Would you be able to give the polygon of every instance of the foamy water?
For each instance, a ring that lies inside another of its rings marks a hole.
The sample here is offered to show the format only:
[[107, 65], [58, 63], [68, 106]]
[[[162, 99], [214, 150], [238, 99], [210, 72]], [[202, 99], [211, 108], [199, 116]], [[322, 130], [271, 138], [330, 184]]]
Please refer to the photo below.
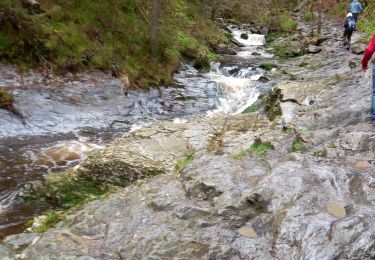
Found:
[[[242, 113], [245, 109], [253, 104], [259, 98], [259, 93], [255, 86], [256, 82], [263, 76], [264, 71], [259, 71], [253, 68], [242, 68], [233, 76], [226, 75], [220, 71], [220, 64], [212, 64], [213, 69], [208, 76], [216, 83], [218, 88], [221, 92], [221, 96], [219, 99], [219, 104], [216, 110], [208, 112], [208, 116], [216, 113], [235, 114]], [[247, 58], [254, 57], [254, 52], [256, 52], [263, 57], [270, 57], [271, 55], [266, 53], [261, 46], [265, 44], [265, 35], [253, 34], [249, 32], [231, 27], [234, 38], [246, 47], [241, 48], [237, 55], [242, 58]], [[242, 39], [240, 35], [244, 33], [248, 35], [248, 39]]]

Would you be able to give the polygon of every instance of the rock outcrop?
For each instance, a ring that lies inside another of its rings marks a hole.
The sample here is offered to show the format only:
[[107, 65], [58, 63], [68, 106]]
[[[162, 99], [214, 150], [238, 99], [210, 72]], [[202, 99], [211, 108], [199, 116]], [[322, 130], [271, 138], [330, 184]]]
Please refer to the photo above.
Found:
[[[159, 122], [124, 136], [104, 150], [93, 155], [76, 169], [76, 176], [124, 186], [120, 191], [102, 200], [91, 202], [46, 233], [37, 236], [26, 234], [10, 237], [0, 247], [0, 257], [14, 259], [222, 259], [370, 259], [375, 257], [375, 170], [373, 154], [375, 149], [375, 129], [367, 120], [371, 90], [370, 79], [358, 72], [359, 67], [348, 67], [349, 61], [359, 61], [361, 57], [349, 53], [343, 48], [333, 48], [338, 29], [331, 27], [322, 34], [329, 34], [321, 47], [333, 49], [279, 62], [281, 68], [269, 72], [267, 77], [277, 82], [276, 86], [281, 92], [280, 98], [275, 99], [282, 115], [271, 121], [261, 112], [236, 115], [218, 115], [208, 118], [202, 117], [192, 118], [186, 123]], [[253, 144], [259, 139], [272, 145], [260, 147]], [[18, 249], [13, 247], [18, 241], [30, 241]], [[154, 176], [132, 184], [136, 179], [150, 175]]]

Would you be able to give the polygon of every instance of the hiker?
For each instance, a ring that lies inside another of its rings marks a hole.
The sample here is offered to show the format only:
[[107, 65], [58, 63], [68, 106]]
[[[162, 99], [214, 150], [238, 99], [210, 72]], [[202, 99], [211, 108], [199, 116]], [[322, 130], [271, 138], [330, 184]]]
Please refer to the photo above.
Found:
[[[365, 72], [368, 68], [368, 63], [370, 60], [372, 56], [375, 51], [375, 34], [374, 34], [371, 41], [364, 54], [364, 56], [362, 62], [362, 67]], [[372, 102], [371, 119], [374, 123], [375, 121], [375, 58], [373, 61], [373, 76], [372, 81], [373, 87]]]
[[356, 0], [352, 0], [352, 1], [348, 8], [348, 12], [351, 13], [352, 13], [353, 17], [354, 18], [356, 23], [357, 23], [359, 13], [361, 13], [363, 8], [362, 7], [361, 3]]
[[347, 49], [349, 50], [351, 45], [351, 37], [354, 31], [356, 23], [354, 18], [352, 14], [353, 13], [348, 13], [345, 21], [344, 28], [345, 28], [344, 33], [344, 46], [347, 45]]

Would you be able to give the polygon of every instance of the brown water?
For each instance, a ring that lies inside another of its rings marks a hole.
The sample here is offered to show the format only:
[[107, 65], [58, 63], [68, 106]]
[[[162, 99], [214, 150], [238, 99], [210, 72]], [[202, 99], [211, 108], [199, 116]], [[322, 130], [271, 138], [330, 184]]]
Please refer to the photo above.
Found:
[[38, 180], [42, 180], [44, 174], [61, 171], [77, 164], [86, 157], [88, 153], [94, 149], [100, 149], [103, 144], [113, 139], [118, 134], [114, 133], [108, 133], [100, 135], [92, 135], [88, 137], [77, 136], [73, 134], [27, 138], [23, 139], [19, 138], [13, 138], [0, 141], [0, 239], [8, 235], [21, 232], [25, 228], [24, 223], [32, 217], [46, 210], [46, 205], [42, 206], [23, 202], [17, 196], [27, 182]]

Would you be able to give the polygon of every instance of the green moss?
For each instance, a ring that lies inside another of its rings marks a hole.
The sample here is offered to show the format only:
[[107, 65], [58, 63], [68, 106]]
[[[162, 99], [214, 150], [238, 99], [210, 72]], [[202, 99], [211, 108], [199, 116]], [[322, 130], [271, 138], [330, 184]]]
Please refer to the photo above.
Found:
[[248, 156], [250, 154], [249, 149], [242, 149], [241, 151], [232, 155], [231, 158], [235, 160], [239, 160], [243, 158], [244, 157]]
[[99, 199], [113, 191], [113, 187], [105, 187], [98, 183], [92, 182], [85, 180], [75, 179], [70, 176], [68, 172], [62, 173], [53, 173], [45, 177], [46, 179], [44, 185], [40, 187], [36, 190], [32, 189], [26, 190], [22, 196], [23, 199], [27, 201], [52, 204], [55, 208], [66, 210], [95, 199]]
[[283, 126], [282, 131], [283, 134], [288, 134], [292, 132], [293, 128], [287, 127], [288, 126]]
[[258, 215], [266, 212], [266, 209], [259, 203], [252, 203], [250, 207], [251, 208], [251, 212], [256, 215]]
[[185, 158], [177, 162], [175, 166], [175, 171], [177, 172], [183, 169], [184, 168], [194, 160], [193, 154], [188, 155], [186, 158]]
[[66, 215], [62, 212], [52, 211], [47, 211], [43, 216], [47, 217], [33, 230], [38, 233], [43, 233], [47, 231], [49, 229], [55, 227], [57, 223], [59, 223], [65, 216]]
[[249, 150], [252, 153], [260, 155], [264, 155], [265, 154], [270, 150], [274, 149], [273, 145], [269, 142], [262, 142], [260, 138], [257, 138], [253, 144], [251, 146]]
[[280, 38], [285, 38], [288, 34], [284, 32], [272, 32], [267, 35], [266, 36], [266, 44], [270, 44], [276, 40]]
[[260, 156], [264, 156], [268, 151], [274, 149], [274, 146], [269, 142], [264, 142], [259, 138], [257, 138], [254, 142], [248, 149], [242, 150], [241, 151], [237, 153], [232, 155], [232, 159], [239, 160], [246, 156], [250, 155], [251, 154], [255, 154]]
[[268, 71], [272, 71], [271, 70], [278, 67], [276, 64], [267, 62], [262, 62], [259, 66], [259, 67]]
[[276, 119], [277, 117], [282, 115], [282, 110], [280, 105], [280, 101], [281, 101], [283, 97], [282, 92], [280, 89], [276, 88], [270, 92], [266, 98], [265, 103], [265, 111], [267, 115], [269, 120], [272, 121]]
[[289, 148], [288, 152], [291, 153], [296, 153], [301, 152], [305, 150], [304, 142], [298, 135], [293, 142], [291, 147]]
[[27, 222], [26, 220], [25, 227], [28, 228], [32, 227], [33, 223], [34, 223], [34, 219], [29, 219]]
[[[62, 173], [54, 173], [47, 175], [44, 186], [38, 188], [38, 190], [29, 189], [24, 192], [22, 199], [27, 202], [32, 202], [38, 205], [43, 205], [43, 207], [52, 207], [57, 210], [48, 210], [42, 214], [45, 218], [41, 217], [42, 220], [37, 227], [33, 228], [35, 232], [42, 233], [53, 227], [59, 222], [64, 219], [69, 212], [78, 208], [90, 201], [106, 197], [115, 189], [111, 187], [104, 187], [99, 183], [92, 182], [85, 180], [77, 180], [71, 177], [68, 172]], [[26, 227], [32, 227], [36, 219], [30, 219], [25, 224]]]
[[0, 89], [0, 107], [10, 105], [14, 102], [14, 96], [9, 92], [5, 90]]
[[263, 97], [259, 97], [257, 101], [253, 104], [245, 109], [242, 113], [243, 114], [249, 113], [253, 113], [257, 111], [264, 105], [264, 101]]
[[303, 17], [303, 20], [307, 22], [313, 21], [315, 17], [314, 18], [314, 13], [312, 12], [306, 12]]

